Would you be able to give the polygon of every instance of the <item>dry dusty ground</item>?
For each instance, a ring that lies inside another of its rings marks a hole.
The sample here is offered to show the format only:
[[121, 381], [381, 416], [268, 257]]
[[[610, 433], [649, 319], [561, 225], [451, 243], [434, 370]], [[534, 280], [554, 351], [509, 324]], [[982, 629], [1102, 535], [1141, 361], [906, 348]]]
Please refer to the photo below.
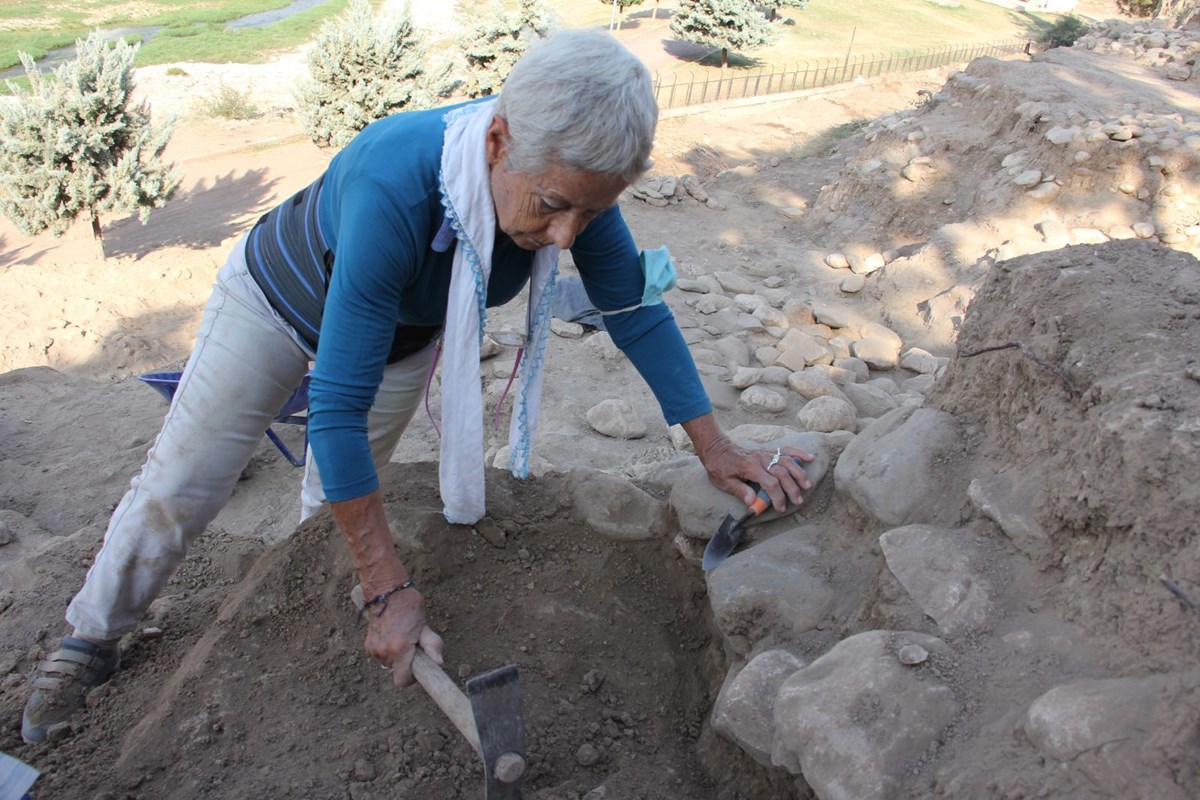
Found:
[[[179, 196], [142, 226], [131, 220], [109, 224], [104, 263], [81, 225], [62, 240], [26, 239], [1, 222], [0, 290], [8, 312], [0, 322], [0, 513], [8, 541], [0, 550], [0, 748], [41, 768], [45, 797], [471, 798], [479, 795], [480, 777], [472, 753], [417, 689], [397, 693], [362, 651], [346, 597], [353, 581], [343, 546], [323, 514], [295, 531], [298, 473], [264, 442], [231, 502], [173, 579], [142, 629], [124, 642], [124, 669], [89, 702], [67, 738], [46, 749], [24, 746], [18, 732], [27, 671], [63, 631], [62, 610], [77, 589], [111, 512], [154, 436], [164, 408], [158, 396], [130, 376], [180, 365], [213, 274], [230, 245], [262, 212], [318, 175], [330, 156], [304, 141], [285, 112], [244, 124], [182, 120], [169, 151], [186, 175]], [[711, 732], [705, 721], [728, 660], [712, 630], [701, 572], [667, 541], [631, 544], [604, 539], [572, 519], [563, 474], [519, 483], [496, 471], [488, 475], [491, 515], [505, 535], [488, 540], [445, 524], [438, 512], [434, 435], [427, 420], [415, 421], [386, 477], [389, 515], [447, 641], [447, 670], [461, 677], [510, 661], [520, 662], [532, 767], [525, 786], [538, 798], [763, 798], [807, 795], [777, 771], [767, 772]], [[663, 120], [655, 172], [700, 175], [725, 211], [688, 203], [661, 210], [633, 202], [624, 209], [642, 246], [668, 243], [687, 277], [724, 269], [759, 277], [776, 273], [813, 302], [836, 296], [843, 273], [808, 266], [812, 251], [833, 251], [849, 240], [854, 219], [818, 202], [824, 186], [831, 198], [842, 167], [869, 145], [859, 135], [836, 144], [836, 127], [918, 105], [917, 89], [938, 90], [944, 72], [876, 81], [819, 96]], [[1096, 496], [1073, 518], [1069, 498], [1090, 498], [1092, 462], [1064, 456], [1038, 475], [1055, 488], [1053, 512], [1076, 539], [1059, 543], [1068, 561], [1012, 567], [1001, 547], [992, 576], [1018, 575], [1020, 590], [1002, 594], [1006, 612], [1015, 617], [1056, 607], [1095, 638], [1030, 666], [1028, 685], [986, 682], [1012, 653], [976, 642], [962, 643], [973, 675], [956, 685], [972, 707], [1002, 708], [1068, 675], [1122, 673], [1121, 665], [1160, 669], [1175, 659], [1195, 660], [1195, 627], [1146, 577], [1155, 563], [1200, 568], [1189, 540], [1124, 542], [1100, 517], [1116, 510]], [[590, 361], [579, 342], [560, 340], [551, 349], [543, 440], [556, 467], [593, 466], [620, 472], [676, 456], [661, 420], [634, 443], [604, 439], [588, 429], [583, 414], [601, 397], [624, 396], [654, 419], [651, 398], [629, 373]], [[979, 360], [961, 366], [938, 403], [972, 421], [977, 438], [958, 458], [1002, 463], [1011, 448], [1023, 468], [1044, 468], [1039, 451], [1005, 439], [1013, 420], [1028, 416], [1042, 440], [1091, 429], [1072, 399], [1055, 394], [1055, 378], [1013, 362]], [[956, 796], [952, 775], [984, 796], [1086, 796], [1094, 788], [1023, 752], [979, 753], [980, 729], [968, 720], [945, 744], [961, 761], [941, 776], [914, 764], [914, 793]], [[823, 557], [861, 579], [844, 587], [862, 599], [859, 616], [834, 631], [924, 623], [900, 602], [870, 537], [833, 539]], [[1154, 313], [1157, 294], [1126, 297], [1121, 330], [1060, 324], [1056, 345], [1095, 371], [1130, 358], [1118, 346]], [[881, 248], [913, 241], [942, 203], [907, 213], [904, 198], [879, 194], [867, 238]], [[977, 323], [974, 342], [1012, 334], [1003, 307], [1029, 308], [1051, 289], [1035, 286], [988, 294], [1002, 321]], [[809, 505], [804, 522], [840, 530], [873, 530], [861, 515], [827, 491]], [[1083, 290], [1061, 298], [1063, 320], [1097, 321], [1094, 301]], [[1195, 751], [1165, 743], [1182, 786], [1196, 787]], [[1187, 527], [1169, 497], [1153, 496], [1160, 530]], [[886, 318], [889, 296], [864, 291], [855, 310]], [[1145, 251], [1132, 249], [1099, 260], [1120, 273], [1141, 263]], [[729, 402], [720, 404], [723, 425], [766, 421]], [[1177, 350], [1196, 352], [1195, 321], [1177, 320]], [[1198, 406], [1186, 380], [1171, 412], [1193, 419]], [[152, 97], [173, 79], [148, 72], [142, 86]], [[970, 515], [957, 495], [940, 512], [947, 519]], [[1129, 600], [1133, 626], [1105, 597]], [[259, 88], [269, 105], [287, 106], [282, 93]], [[1131, 503], [1149, 489], [1139, 483], [1118, 496]], [[1187, 282], [1159, 290], [1194, 298]], [[691, 314], [678, 291], [669, 300], [681, 315]], [[980, 178], [963, 166], [963, 183]], [[520, 308], [495, 314], [501, 324]]]

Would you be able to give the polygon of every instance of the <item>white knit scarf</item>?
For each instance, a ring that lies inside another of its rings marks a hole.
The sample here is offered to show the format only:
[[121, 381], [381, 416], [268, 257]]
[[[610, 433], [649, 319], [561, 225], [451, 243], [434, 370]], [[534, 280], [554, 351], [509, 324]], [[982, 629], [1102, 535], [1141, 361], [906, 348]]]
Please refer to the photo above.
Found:
[[[486, 321], [486, 299], [497, 220], [492, 199], [486, 151], [486, 133], [493, 117], [495, 100], [465, 106], [448, 113], [439, 177], [442, 205], [457, 237], [446, 320], [442, 364], [442, 431], [439, 476], [445, 519], [454, 524], [473, 524], [485, 515], [484, 447], [484, 417], [480, 373], [480, 349]], [[549, 333], [550, 307], [556, 284], [559, 249], [550, 245], [534, 253], [527, 318], [527, 349], [521, 365], [510, 427], [510, 468], [516, 477], [528, 477], [532, 440], [536, 430], [543, 379], [544, 352]]]

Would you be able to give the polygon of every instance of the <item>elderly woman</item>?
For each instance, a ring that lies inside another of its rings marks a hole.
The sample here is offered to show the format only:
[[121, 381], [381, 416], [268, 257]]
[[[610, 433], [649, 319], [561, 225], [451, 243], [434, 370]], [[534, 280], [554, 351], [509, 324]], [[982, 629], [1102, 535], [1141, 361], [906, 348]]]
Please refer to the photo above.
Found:
[[416, 645], [440, 662], [441, 640], [425, 623], [424, 601], [395, 550], [378, 489], [377, 466], [386, 462], [419, 402], [442, 334], [444, 423], [440, 477], [446, 516], [451, 522], [473, 523], [484, 515], [483, 415], [478, 365], [486, 308], [511, 301], [529, 281], [528, 346], [510, 429], [513, 472], [525, 476], [536, 420], [558, 252], [570, 248], [590, 299], [606, 316], [606, 327], [651, 387], [669, 423], [682, 423], [714, 484], [750, 502], [754, 494], [746, 479], [764, 486], [779, 510], [810, 487], [802, 467], [788, 458], [768, 472], [768, 454], [737, 447], [721, 432], [678, 327], [659, 294], [666, 286], [663, 257], [639, 253], [616, 205], [620, 192], [648, 168], [657, 115], [648, 71], [604, 32], [564, 31], [532, 49], [513, 70], [500, 96], [452, 108], [399, 114], [370, 125], [335, 157], [322, 178], [263, 217], [235, 248], [221, 270], [163, 429], [112, 518], [103, 546], [66, 615], [75, 630], [41, 665], [23, 720], [23, 737], [42, 742], [49, 726], [70, 718], [86, 689], [106, 681], [119, 664], [118, 639], [135, 627], [194, 541], [221, 509], [272, 418], [315, 361], [309, 395], [311, 454], [301, 496], [306, 517], [327, 500], [347, 544], [368, 605], [365, 650], [392, 670], [397, 685], [408, 685]]

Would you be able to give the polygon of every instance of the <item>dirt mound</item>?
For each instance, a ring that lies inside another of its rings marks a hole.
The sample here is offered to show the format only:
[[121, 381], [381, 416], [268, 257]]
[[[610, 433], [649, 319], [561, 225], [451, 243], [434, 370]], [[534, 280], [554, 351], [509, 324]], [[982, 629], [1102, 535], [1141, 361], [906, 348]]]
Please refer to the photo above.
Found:
[[[213, 542], [192, 555], [166, 595], [186, 605], [186, 624], [174, 619], [163, 639], [137, 633], [126, 647], [126, 665], [107, 689], [93, 694], [73, 736], [55, 747], [42, 788], [45, 796], [92, 799], [100, 789], [142, 797], [394, 797], [474, 797], [483, 785], [477, 757], [419, 688], [397, 693], [363, 651], [348, 597], [354, 580], [344, 545], [326, 513], [259, 558], [242, 582], [221, 581], [208, 561], [229, 543]], [[564, 512], [564, 478], [519, 482], [500, 472], [488, 472], [491, 517], [506, 534], [489, 542], [467, 527], [446, 525], [438, 509], [436, 464], [410, 464], [384, 475], [387, 507], [400, 548], [427, 597], [433, 625], [447, 633], [447, 672], [461, 678], [511, 661], [520, 665], [530, 767], [524, 783], [530, 797], [576, 797], [602, 786], [610, 797], [714, 797], [716, 791], [697, 762], [696, 747], [715, 674], [704, 629], [703, 581], [663, 543], [616, 543], [582, 527]], [[201, 603], [189, 595], [202, 583], [224, 595]], [[20, 752], [9, 727], [4, 749]], [[11, 720], [20, 712], [9, 701], [3, 711]]]
[[[958, 342], [959, 350], [936, 397], [939, 406], [981, 425], [988, 450], [1039, 490], [1033, 503], [1052, 544], [1040, 566], [1060, 568], [1063, 579], [1053, 587], [1054, 603], [1070, 610], [1069, 618], [1092, 631], [1117, 634], [1133, 644], [1141, 668], [1166, 669], [1200, 654], [1197, 620], [1177, 613], [1158, 576], [1165, 574], [1194, 588], [1200, 577], [1200, 551], [1193, 528], [1200, 515], [1200, 439], [1200, 355], [1200, 265], [1192, 256], [1144, 242], [1117, 242], [1023, 257], [994, 266], [971, 307]], [[962, 355], [997, 347], [1008, 348], [968, 358]]]

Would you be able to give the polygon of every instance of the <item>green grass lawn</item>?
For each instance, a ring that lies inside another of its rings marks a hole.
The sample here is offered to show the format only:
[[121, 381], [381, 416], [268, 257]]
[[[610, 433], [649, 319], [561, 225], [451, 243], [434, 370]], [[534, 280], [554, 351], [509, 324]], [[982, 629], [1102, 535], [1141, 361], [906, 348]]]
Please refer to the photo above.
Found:
[[[290, 0], [140, 0], [136, 3], [98, 0], [86, 6], [72, 0], [0, 0], [0, 70], [19, 63], [17, 51], [30, 52], [36, 59], [51, 49], [68, 45], [94, 29], [109, 30], [133, 27], [165, 26], [141, 48], [136, 64], [140, 66], [181, 61], [259, 63], [310, 40], [323, 21], [345, 9], [348, 0], [333, 0], [264, 29], [227, 30], [224, 22], [259, 11], [286, 6]], [[924, 0], [813, 0], [805, 11], [786, 10], [796, 25], [781, 25], [778, 40], [763, 50], [730, 56], [735, 68], [761, 64], [784, 65], [807, 59], [844, 57], [852, 37], [854, 55], [925, 49], [953, 43], [980, 42], [1033, 34], [1048, 21], [977, 0], [958, 0], [959, 7], [950, 8]], [[597, 0], [547, 0], [558, 22], [569, 27], [608, 27], [611, 5]], [[661, 0], [658, 20], [648, 19], [656, 4], [648, 0], [626, 11], [620, 38], [657, 26], [665, 26], [667, 13], [677, 6], [677, 0]], [[461, 0], [460, 7], [468, 18], [480, 0]], [[695, 64], [679, 60], [677, 68], [696, 68]], [[504, 0], [507, 6], [516, 7], [516, 0]]]
[[[71, 0], [0, 0], [0, 70], [19, 64], [19, 50], [40, 58], [48, 51], [73, 44], [77, 38], [86, 38], [90, 31], [157, 26], [165, 26], [139, 53], [137, 65], [188, 61], [255, 63], [268, 60], [278, 52], [294, 48], [309, 40], [323, 20], [344, 10], [348, 0], [333, 0], [264, 29], [231, 31], [224, 28], [224, 22], [258, 12], [285, 7], [291, 0], [140, 0], [136, 4], [119, 0], [94, 2], [86, 6]], [[372, 0], [377, 5], [383, 0]]]

